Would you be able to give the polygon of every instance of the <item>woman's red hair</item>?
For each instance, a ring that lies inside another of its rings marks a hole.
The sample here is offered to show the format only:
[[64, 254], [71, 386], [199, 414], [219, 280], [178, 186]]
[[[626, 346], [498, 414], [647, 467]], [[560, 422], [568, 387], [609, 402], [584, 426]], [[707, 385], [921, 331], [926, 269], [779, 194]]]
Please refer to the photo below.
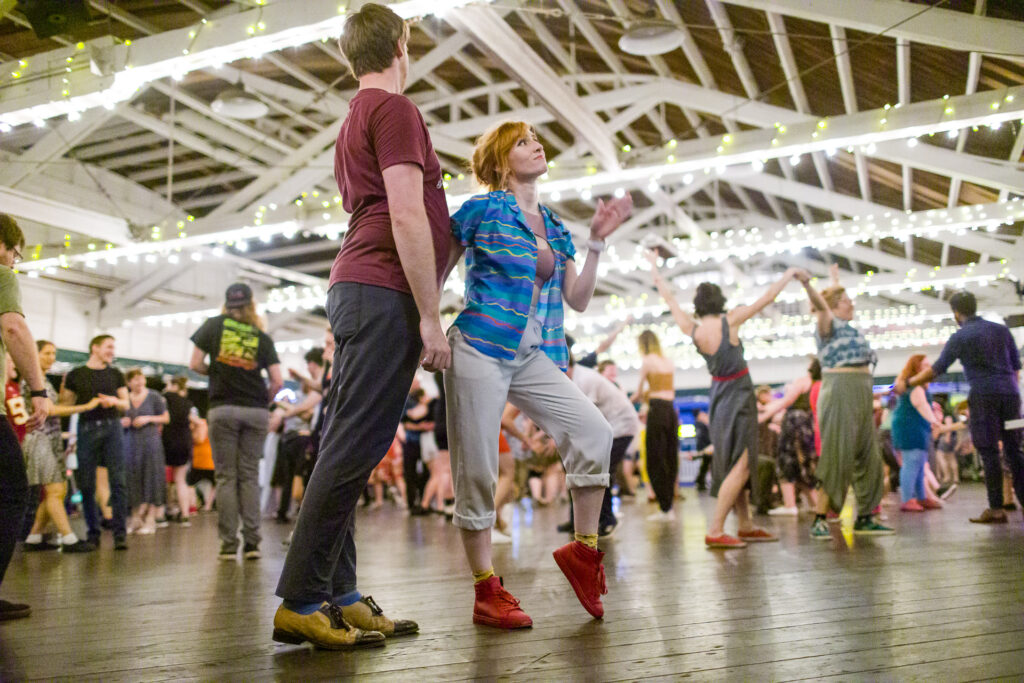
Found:
[[898, 379], [905, 382], [920, 372], [922, 364], [926, 357], [926, 354], [913, 354], [908, 360], [906, 364], [900, 373]]

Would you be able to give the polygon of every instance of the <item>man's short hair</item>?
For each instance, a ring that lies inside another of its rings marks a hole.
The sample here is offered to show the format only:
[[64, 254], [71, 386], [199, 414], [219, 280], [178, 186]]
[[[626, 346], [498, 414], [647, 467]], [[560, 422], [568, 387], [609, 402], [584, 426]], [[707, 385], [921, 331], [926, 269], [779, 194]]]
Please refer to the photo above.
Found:
[[304, 356], [304, 360], [308, 363], [313, 363], [319, 366], [323, 366], [324, 362], [324, 349], [321, 347], [315, 347], [308, 351]]
[[101, 334], [96, 336], [90, 340], [89, 346], [90, 354], [93, 348], [102, 344], [108, 339], [114, 339], [114, 335], [105, 334]]
[[951, 309], [965, 317], [971, 317], [977, 314], [977, 302], [976, 298], [971, 292], [965, 291], [958, 291], [950, 298], [949, 302]]
[[24, 233], [13, 218], [9, 215], [0, 213], [0, 242], [9, 250], [23, 247], [25, 243]]
[[409, 35], [408, 28], [403, 19], [388, 7], [373, 3], [367, 3], [346, 19], [343, 35], [339, 39], [339, 47], [348, 63], [353, 74], [357, 79], [367, 74], [383, 72], [391, 65], [396, 55], [396, 48], [399, 42], [407, 43]]

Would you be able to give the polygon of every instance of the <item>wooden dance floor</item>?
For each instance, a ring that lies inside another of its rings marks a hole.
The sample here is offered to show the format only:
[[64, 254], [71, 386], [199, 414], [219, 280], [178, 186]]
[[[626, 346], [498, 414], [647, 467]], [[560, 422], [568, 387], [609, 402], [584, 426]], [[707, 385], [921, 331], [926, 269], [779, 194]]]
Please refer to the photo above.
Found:
[[359, 512], [360, 588], [394, 615], [419, 621], [420, 635], [391, 641], [382, 649], [339, 654], [276, 644], [269, 638], [277, 601], [272, 595], [283, 559], [286, 527], [265, 523], [261, 562], [219, 562], [215, 515], [203, 515], [190, 530], [172, 527], [150, 537], [131, 537], [129, 551], [115, 554], [106, 535], [102, 550], [88, 555], [15, 554], [2, 590], [3, 598], [32, 603], [31, 618], [0, 624], [0, 679], [195, 680], [316, 680], [375, 674], [387, 682], [492, 679], [598, 682], [636, 679], [785, 681], [792, 680], [895, 681], [1020, 680], [1024, 673], [1024, 528], [1018, 511], [1003, 528], [972, 525], [966, 519], [984, 507], [984, 489], [978, 484], [962, 487], [944, 511], [901, 515], [888, 499], [885, 512], [900, 534], [870, 539], [849, 536], [850, 518], [828, 544], [808, 539], [808, 517], [764, 520], [781, 534], [781, 542], [728, 552], [705, 550], [702, 539], [710, 500], [688, 489], [677, 521], [666, 525], [644, 522], [648, 504], [625, 502], [619, 532], [605, 544], [609, 593], [603, 622], [589, 619], [555, 565], [550, 552], [565, 539], [554, 530], [566, 508], [516, 509], [515, 544], [496, 549], [495, 566], [536, 624], [532, 630], [502, 633], [470, 622], [473, 590], [456, 532], [442, 517], [408, 518], [395, 508]]

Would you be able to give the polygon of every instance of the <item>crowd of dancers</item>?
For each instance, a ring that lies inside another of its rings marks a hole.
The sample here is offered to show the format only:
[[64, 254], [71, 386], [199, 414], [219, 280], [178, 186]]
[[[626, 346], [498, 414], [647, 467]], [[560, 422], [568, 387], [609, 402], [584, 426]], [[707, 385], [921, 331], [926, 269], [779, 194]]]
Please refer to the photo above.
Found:
[[[289, 521], [293, 500], [302, 499], [276, 593], [281, 601], [274, 618], [273, 640], [334, 649], [383, 646], [387, 639], [418, 631], [416, 622], [393, 618], [357, 585], [355, 514], [365, 495], [378, 507], [391, 486], [413, 516], [435, 508], [449, 515], [462, 540], [474, 592], [473, 623], [504, 629], [529, 628], [533, 621], [496, 572], [491, 545], [504, 536], [501, 508], [526, 489], [542, 504], [568, 491], [571, 540], [552, 555], [585, 611], [601, 619], [608, 589], [598, 540], [615, 532], [610, 477], [626, 469], [619, 491], [632, 489], [630, 449], [642, 451], [642, 471], [656, 502], [652, 524], [674, 520], [680, 454], [674, 366], [650, 329], [637, 335], [642, 362], [637, 390], [629, 396], [584, 358], [576, 362], [564, 331], [564, 305], [583, 312], [594, 294], [601, 252], [633, 208], [630, 195], [597, 203], [580, 267], [571, 233], [559, 216], [539, 200], [538, 181], [549, 169], [543, 148], [530, 124], [518, 121], [501, 122], [479, 138], [472, 154], [472, 174], [487, 191], [469, 199], [450, 217], [428, 129], [413, 102], [402, 95], [408, 72], [408, 26], [389, 9], [370, 2], [348, 16], [340, 45], [359, 84], [336, 143], [335, 174], [351, 225], [331, 273], [326, 309], [330, 324], [325, 354], [307, 357], [308, 373], [292, 372], [303, 391], [295, 403], [266, 407], [284, 384], [280, 363], [245, 284], [230, 286], [223, 311], [195, 331], [190, 369], [209, 377], [209, 439], [214, 459], [221, 558], [259, 558], [263, 509], [258, 465], [273, 426], [277, 436], [278, 520]], [[879, 515], [887, 480], [872, 378], [876, 354], [854, 321], [855, 304], [837, 281], [819, 293], [806, 270], [789, 268], [754, 303], [730, 308], [719, 286], [702, 282], [688, 312], [650, 254], [653, 282], [679, 327], [705, 359], [711, 380], [708, 411], [699, 418], [697, 457], [707, 458], [713, 507], [704, 541], [712, 549], [731, 550], [778, 538], [753, 520], [776, 490], [783, 500], [774, 515], [793, 515], [800, 495], [814, 506], [810, 537], [825, 540], [852, 487], [856, 503], [854, 535], [892, 534]], [[1007, 327], [978, 318], [974, 296], [960, 291], [949, 301], [960, 328], [933, 364], [916, 354], [898, 378], [887, 432], [893, 451], [887, 470], [897, 478], [907, 515], [938, 506], [927, 455], [935, 437], [945, 445], [936, 462], [951, 491], [957, 477], [949, 439], [965, 424], [934, 413], [926, 385], [958, 359], [972, 388], [968, 400], [970, 438], [984, 465], [990, 507], [972, 522], [1004, 524], [1003, 463], [1020, 500], [1024, 490], [1024, 463], [1017, 431], [1005, 426], [1020, 415], [1019, 354]], [[36, 355], [6, 325], [4, 335], [31, 401], [26, 427], [39, 432], [45, 416], [77, 413], [78, 482], [91, 545], [103, 525], [94, 503], [96, 466], [109, 471], [114, 548], [124, 548], [129, 528], [148, 534], [161, 516], [166, 479], [153, 452], [174, 423], [183, 408], [147, 389], [142, 375], [123, 377], [112, 365], [113, 339], [94, 339], [89, 362], [67, 374], [58, 393], [44, 384]], [[778, 398], [759, 401], [741, 343], [741, 328], [791, 285], [802, 287], [815, 318], [816, 360]], [[446, 331], [438, 314], [441, 285], [464, 259], [466, 306]], [[10, 267], [25, 240], [17, 233], [0, 233], [0, 257]], [[762, 482], [762, 456], [776, 426], [775, 464]], [[436, 376], [434, 396], [412, 384], [419, 368]], [[189, 494], [173, 475], [180, 510]], [[128, 475], [114, 453], [133, 453]], [[21, 310], [7, 301], [0, 321]], [[166, 466], [181, 461], [164, 447]], [[736, 533], [725, 531], [732, 512]]]

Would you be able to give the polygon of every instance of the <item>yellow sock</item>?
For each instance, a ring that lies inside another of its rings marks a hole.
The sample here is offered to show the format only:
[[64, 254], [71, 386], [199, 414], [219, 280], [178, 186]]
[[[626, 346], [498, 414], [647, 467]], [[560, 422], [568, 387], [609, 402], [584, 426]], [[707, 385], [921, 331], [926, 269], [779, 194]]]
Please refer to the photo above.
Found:
[[484, 581], [494, 576], [494, 571], [492, 567], [480, 572], [473, 572], [474, 581], [477, 583]]
[[594, 549], [598, 549], [598, 534], [582, 534], [575, 531], [574, 536], [575, 540], [582, 543], [590, 548]]

